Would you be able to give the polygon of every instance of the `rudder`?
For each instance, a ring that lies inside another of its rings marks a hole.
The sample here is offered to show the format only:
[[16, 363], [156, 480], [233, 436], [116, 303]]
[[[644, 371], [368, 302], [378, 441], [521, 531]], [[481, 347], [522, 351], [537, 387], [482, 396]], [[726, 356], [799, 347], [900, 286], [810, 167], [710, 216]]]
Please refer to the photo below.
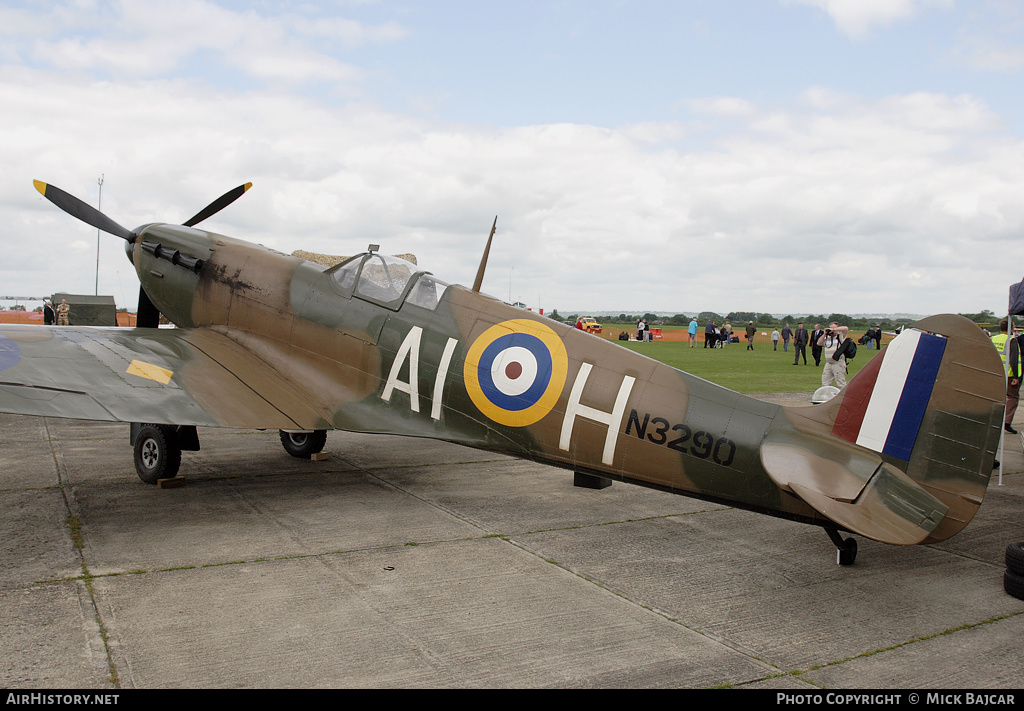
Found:
[[812, 408], [790, 409], [789, 413], [796, 426], [812, 421], [811, 432], [829, 435], [875, 452], [884, 462], [901, 471], [949, 509], [924, 542], [936, 542], [952, 536], [968, 524], [980, 506], [989, 481], [1000, 438], [1005, 401], [1005, 376], [999, 355], [984, 332], [970, 320], [953, 314], [925, 318], [897, 337], [881, 353], [870, 361], [833, 400]]

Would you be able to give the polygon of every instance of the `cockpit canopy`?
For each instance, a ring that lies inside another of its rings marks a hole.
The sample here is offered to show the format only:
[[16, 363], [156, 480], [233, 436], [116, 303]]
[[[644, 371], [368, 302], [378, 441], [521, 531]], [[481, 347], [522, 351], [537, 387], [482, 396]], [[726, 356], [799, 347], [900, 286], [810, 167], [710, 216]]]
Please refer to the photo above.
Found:
[[335, 286], [343, 295], [353, 295], [397, 311], [406, 302], [432, 311], [436, 306], [448, 284], [436, 279], [428, 272], [419, 271], [417, 266], [401, 258], [373, 253], [366, 253], [354, 257], [334, 268], [332, 274]]

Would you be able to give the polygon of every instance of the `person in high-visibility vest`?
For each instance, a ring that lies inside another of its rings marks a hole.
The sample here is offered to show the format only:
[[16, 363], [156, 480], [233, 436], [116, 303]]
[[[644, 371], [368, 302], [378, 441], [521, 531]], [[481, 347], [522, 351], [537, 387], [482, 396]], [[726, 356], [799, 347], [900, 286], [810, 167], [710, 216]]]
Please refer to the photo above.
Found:
[[1017, 430], [1013, 428], [1012, 421], [1019, 403], [1019, 397], [1021, 382], [1021, 335], [1010, 338], [1008, 334], [1008, 323], [1005, 319], [1000, 321], [1000, 333], [992, 337], [992, 341], [999, 352], [1004, 365], [1004, 370], [1007, 376], [1006, 403], [1004, 422], [1004, 430], [1011, 434], [1017, 434]]

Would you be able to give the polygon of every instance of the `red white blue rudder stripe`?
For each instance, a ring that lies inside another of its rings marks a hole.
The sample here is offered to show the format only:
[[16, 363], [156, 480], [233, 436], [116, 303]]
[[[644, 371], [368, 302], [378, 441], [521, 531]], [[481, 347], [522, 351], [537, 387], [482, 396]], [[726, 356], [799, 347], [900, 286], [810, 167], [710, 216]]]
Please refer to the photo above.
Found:
[[833, 434], [856, 444], [904, 461], [909, 461], [929, 403], [945, 350], [946, 338], [909, 328], [895, 339], [852, 380], [844, 398], [833, 429]]

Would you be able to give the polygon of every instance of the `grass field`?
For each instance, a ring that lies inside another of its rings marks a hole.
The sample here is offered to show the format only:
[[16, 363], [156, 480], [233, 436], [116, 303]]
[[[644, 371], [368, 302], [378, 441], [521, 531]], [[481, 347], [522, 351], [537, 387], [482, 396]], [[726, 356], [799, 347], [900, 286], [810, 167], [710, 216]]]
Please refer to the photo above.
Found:
[[[791, 342], [788, 352], [783, 350], [781, 342], [777, 351], [773, 351], [770, 343], [755, 343], [755, 350], [747, 351], [745, 342], [716, 349], [704, 349], [701, 341], [692, 348], [681, 342], [616, 342], [617, 344], [704, 379], [743, 393], [793, 392], [812, 392], [821, 386], [822, 365], [816, 367], [809, 346], [807, 350], [808, 364], [793, 365], [795, 352]], [[848, 364], [848, 380], [872, 358], [881, 352], [858, 345], [857, 357]]]

